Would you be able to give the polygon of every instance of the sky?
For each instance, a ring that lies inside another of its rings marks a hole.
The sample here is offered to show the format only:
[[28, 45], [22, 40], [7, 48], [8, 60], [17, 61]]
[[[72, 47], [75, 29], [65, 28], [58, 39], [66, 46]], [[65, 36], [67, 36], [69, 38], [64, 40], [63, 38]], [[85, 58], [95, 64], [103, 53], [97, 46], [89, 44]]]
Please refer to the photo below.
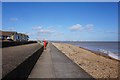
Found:
[[34, 2], [3, 2], [2, 5], [2, 30], [12, 31], [16, 31], [22, 33], [28, 34], [31, 40], [38, 40], [36, 39], [44, 40], [42, 39], [61, 41], [106, 41], [117, 41], [118, 39], [118, 3], [116, 2], [36, 2], [38, 3]]

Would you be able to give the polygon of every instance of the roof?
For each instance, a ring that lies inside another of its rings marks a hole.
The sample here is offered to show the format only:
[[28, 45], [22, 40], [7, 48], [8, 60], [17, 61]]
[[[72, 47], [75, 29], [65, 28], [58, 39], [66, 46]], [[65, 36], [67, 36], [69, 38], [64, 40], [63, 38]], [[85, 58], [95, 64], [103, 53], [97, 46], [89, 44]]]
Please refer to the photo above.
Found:
[[7, 36], [16, 34], [25, 36], [30, 37], [27, 35], [22, 33], [18, 33], [14, 31], [1, 31], [0, 29], [0, 36]]
[[18, 32], [10, 31], [0, 31], [0, 35], [7, 36], [16, 34]]
[[27, 34], [19, 33], [17, 34], [24, 36], [29, 36]]

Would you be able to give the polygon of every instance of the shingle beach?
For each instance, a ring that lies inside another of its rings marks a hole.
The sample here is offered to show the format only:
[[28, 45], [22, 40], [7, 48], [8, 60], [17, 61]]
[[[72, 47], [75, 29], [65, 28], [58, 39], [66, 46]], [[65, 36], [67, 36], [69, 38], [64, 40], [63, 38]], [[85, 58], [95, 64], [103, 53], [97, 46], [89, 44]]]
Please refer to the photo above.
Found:
[[112, 59], [99, 55], [96, 54], [92, 52], [79, 47], [68, 44], [62, 43], [53, 43], [54, 46], [60, 50], [64, 54], [72, 60], [80, 67], [90, 74], [92, 76], [95, 78], [118, 78], [119, 72], [118, 67], [119, 61]]

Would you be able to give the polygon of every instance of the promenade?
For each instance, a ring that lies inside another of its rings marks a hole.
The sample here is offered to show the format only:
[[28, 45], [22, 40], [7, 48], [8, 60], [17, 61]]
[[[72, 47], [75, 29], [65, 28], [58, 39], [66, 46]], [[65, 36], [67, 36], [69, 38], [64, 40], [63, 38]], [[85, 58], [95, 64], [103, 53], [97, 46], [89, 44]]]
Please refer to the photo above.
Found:
[[[15, 69], [26, 60], [31, 56], [38, 50], [41, 48], [41, 45], [37, 43], [33, 43], [33, 44], [22, 45], [18, 46], [14, 46], [10, 47], [2, 48], [2, 75], [3, 77]], [[30, 66], [32, 65], [30, 64], [26, 63]], [[33, 62], [28, 61], [31, 63]], [[25, 73], [25, 70], [21, 68], [23, 70], [24, 70]], [[26, 66], [25, 63], [24, 65]], [[15, 78], [15, 75], [14, 76]]]
[[44, 51], [38, 60], [32, 71], [29, 76], [29, 78], [92, 78], [91, 76], [78, 66], [71, 60], [67, 57], [54, 46], [50, 43], [48, 43], [46, 51], [45, 49]]
[[2, 80], [11, 79], [24, 80], [28, 79], [41, 78], [79, 78], [92, 78], [92, 76], [91, 76], [87, 73], [81, 68], [77, 65], [70, 59], [60, 51], [50, 42], [49, 42], [47, 46], [47, 49], [43, 51], [43, 47], [38, 43], [36, 43], [24, 45], [15, 46], [2, 48], [2, 67], [0, 70], [2, 69]]

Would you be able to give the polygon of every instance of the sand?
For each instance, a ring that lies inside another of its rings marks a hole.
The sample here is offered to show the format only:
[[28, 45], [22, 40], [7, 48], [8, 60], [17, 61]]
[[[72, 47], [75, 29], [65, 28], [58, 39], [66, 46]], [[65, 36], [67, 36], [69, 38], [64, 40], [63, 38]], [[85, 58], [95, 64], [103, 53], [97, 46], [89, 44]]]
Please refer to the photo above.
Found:
[[61, 51], [64, 53], [62, 54], [64, 54], [72, 60], [80, 67], [88, 73], [95, 78], [118, 78], [118, 72], [119, 74], [118, 70], [119, 71], [118, 65], [120, 62], [116, 60], [112, 59], [99, 55], [97, 55], [97, 54], [79, 47], [68, 44], [62, 43], [52, 43], [53, 45]]

